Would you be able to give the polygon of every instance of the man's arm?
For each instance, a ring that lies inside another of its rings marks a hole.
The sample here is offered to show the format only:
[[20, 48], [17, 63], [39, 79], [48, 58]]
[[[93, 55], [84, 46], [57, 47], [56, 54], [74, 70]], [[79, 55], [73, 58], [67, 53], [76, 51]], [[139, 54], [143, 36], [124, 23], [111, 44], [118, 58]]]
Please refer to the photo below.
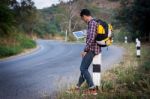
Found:
[[97, 25], [96, 22], [92, 21], [89, 25], [87, 33], [88, 38], [89, 37], [86, 42], [86, 45], [84, 49], [85, 52], [88, 52], [90, 47], [95, 40], [96, 33], [96, 29]]

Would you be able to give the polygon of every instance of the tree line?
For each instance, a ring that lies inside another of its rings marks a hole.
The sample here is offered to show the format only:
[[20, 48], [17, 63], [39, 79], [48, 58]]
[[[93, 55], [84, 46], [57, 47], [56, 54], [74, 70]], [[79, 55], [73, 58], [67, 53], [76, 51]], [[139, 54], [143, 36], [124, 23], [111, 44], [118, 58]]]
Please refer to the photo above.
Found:
[[137, 38], [138, 38], [144, 41], [150, 41], [150, 30], [149, 26], [150, 20], [150, 0], [120, 0], [121, 6], [118, 12], [117, 13], [116, 19], [119, 20], [117, 24], [121, 24], [119, 25], [125, 27], [125, 28], [129, 33], [130, 31], [130, 35], [134, 41], [136, 37]]
[[9, 34], [14, 32], [19, 31], [25, 32], [29, 34], [33, 32], [33, 29], [35, 25], [37, 20], [36, 18], [37, 14], [37, 10], [35, 6], [34, 7], [34, 2], [31, 0], [21, 0], [20, 2], [16, 0], [1, 0], [0, 3], [0, 34], [1, 36], [5, 36], [9, 35]]
[[[114, 10], [113, 10], [105, 8], [101, 8], [97, 5], [96, 4], [97, 0], [68, 0], [68, 2], [64, 2], [63, 0], [59, 0], [61, 4], [53, 5], [50, 7], [43, 9], [38, 9], [34, 6], [34, 2], [31, 0], [23, 0], [19, 1], [15, 0], [1, 0], [0, 3], [0, 34], [1, 36], [5, 35], [9, 35], [11, 33], [20, 31], [29, 34], [35, 33], [41, 36], [47, 34], [49, 34], [53, 36], [57, 34], [64, 35], [66, 30], [68, 31], [70, 37], [71, 37], [72, 31], [80, 30], [85, 28], [85, 23], [81, 22], [79, 14], [82, 8], [86, 8], [90, 9], [94, 17], [101, 18], [107, 21], [108, 20], [112, 21], [116, 28], [124, 27], [129, 34], [133, 40], [137, 37], [138, 37], [145, 41], [150, 41], [150, 30], [149, 25], [150, 21], [149, 16], [150, 18], [150, 0], [108, 0], [111, 2], [120, 2], [120, 6], [117, 11], [116, 9], [114, 14]], [[114, 23], [113, 20], [118, 20]], [[115, 17], [111, 18], [113, 14]]]

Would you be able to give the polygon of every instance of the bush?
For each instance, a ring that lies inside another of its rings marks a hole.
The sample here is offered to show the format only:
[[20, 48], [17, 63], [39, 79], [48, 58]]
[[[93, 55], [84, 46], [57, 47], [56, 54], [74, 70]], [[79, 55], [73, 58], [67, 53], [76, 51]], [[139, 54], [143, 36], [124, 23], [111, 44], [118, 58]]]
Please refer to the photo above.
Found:
[[[2, 42], [0, 44], [0, 58], [5, 57], [6, 57], [17, 54], [23, 51], [23, 49], [34, 48], [36, 46], [36, 42], [32, 40], [28, 37], [21, 33], [19, 34], [15, 34], [8, 37], [2, 38], [0, 38], [1, 42], [2, 41], [5, 39], [5, 42]], [[10, 42], [13, 41], [15, 42]]]
[[149, 67], [150, 62], [148, 61], [144, 63], [143, 68], [145, 71], [149, 72], [150, 70], [150, 65]]
[[36, 42], [30, 39], [26, 36], [22, 34], [20, 34], [16, 36], [16, 38], [18, 41], [19, 43], [20, 41], [20, 46], [23, 48], [34, 48], [36, 46]]
[[22, 50], [23, 49], [19, 46], [4, 46], [0, 45], [0, 58], [9, 56], [14, 55], [21, 52]]
[[102, 84], [102, 90], [105, 91], [111, 91], [112, 90], [114, 86], [112, 81], [103, 81]]

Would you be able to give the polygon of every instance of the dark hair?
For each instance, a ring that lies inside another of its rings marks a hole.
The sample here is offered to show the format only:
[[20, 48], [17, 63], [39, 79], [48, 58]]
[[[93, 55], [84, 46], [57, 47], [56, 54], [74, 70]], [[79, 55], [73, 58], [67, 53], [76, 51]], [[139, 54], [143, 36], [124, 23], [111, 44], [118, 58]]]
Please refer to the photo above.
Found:
[[89, 10], [87, 9], [82, 9], [80, 13], [80, 16], [82, 17], [84, 16], [82, 15], [91, 16], [91, 14]]

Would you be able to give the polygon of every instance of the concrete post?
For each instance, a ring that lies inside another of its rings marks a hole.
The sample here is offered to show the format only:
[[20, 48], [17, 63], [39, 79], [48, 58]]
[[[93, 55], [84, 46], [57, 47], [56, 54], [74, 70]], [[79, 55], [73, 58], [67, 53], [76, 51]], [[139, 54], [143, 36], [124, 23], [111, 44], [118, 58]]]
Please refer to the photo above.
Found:
[[128, 37], [126, 35], [125, 37], [124, 40], [125, 38], [125, 43], [128, 43], [127, 39], [128, 41]]
[[139, 41], [137, 37], [136, 40], [136, 45], [138, 41]]
[[94, 85], [98, 88], [100, 86], [101, 82], [101, 66], [102, 62], [101, 59], [102, 61], [101, 56], [102, 58], [101, 54], [102, 53], [99, 54], [95, 56], [94, 55], [93, 62], [93, 79]]
[[67, 38], [68, 34], [67, 36], [67, 31], [66, 29], [65, 38], [65, 42], [69, 41], [68, 40], [68, 36]]
[[140, 57], [141, 55], [141, 43], [137, 38], [136, 41], [136, 53], [137, 57]]

